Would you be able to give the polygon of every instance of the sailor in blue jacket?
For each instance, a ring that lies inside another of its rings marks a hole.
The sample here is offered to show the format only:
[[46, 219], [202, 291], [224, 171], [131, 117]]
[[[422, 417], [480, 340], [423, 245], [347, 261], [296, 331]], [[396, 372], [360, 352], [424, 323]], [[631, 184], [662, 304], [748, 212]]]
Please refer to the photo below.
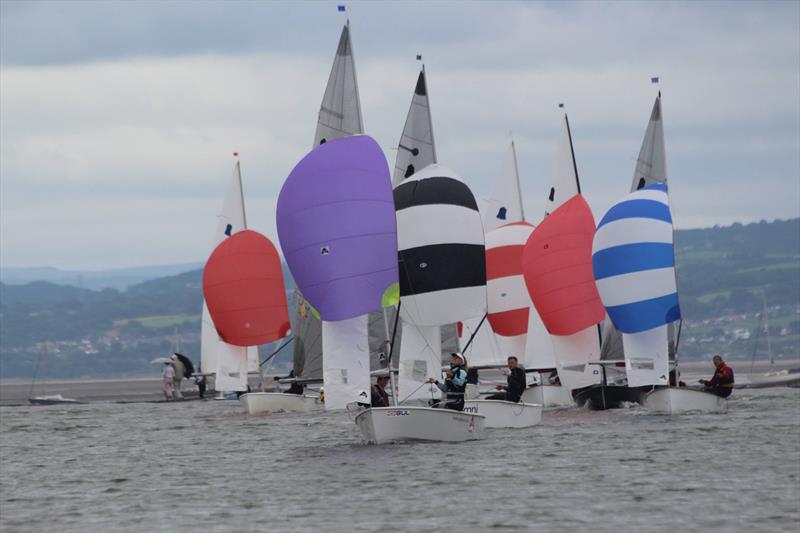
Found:
[[459, 353], [452, 353], [450, 370], [446, 372], [447, 378], [443, 384], [433, 378], [429, 378], [426, 382], [435, 384], [440, 390], [446, 394], [446, 402], [443, 407], [454, 410], [462, 411], [464, 406], [464, 396], [467, 378], [466, 361], [465, 357]]

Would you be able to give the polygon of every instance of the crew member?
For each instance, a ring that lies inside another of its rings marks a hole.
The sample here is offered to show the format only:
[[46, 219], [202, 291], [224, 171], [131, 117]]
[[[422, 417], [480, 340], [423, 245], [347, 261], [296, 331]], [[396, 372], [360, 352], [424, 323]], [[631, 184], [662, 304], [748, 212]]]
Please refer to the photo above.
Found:
[[516, 356], [510, 356], [507, 358], [508, 370], [507, 385], [497, 384], [496, 389], [505, 391], [487, 397], [487, 399], [494, 400], [503, 400], [518, 403], [522, 394], [526, 387], [526, 380], [524, 370], [518, 366], [518, 361]]
[[445, 383], [441, 383], [437, 380], [433, 378], [428, 378], [427, 383], [435, 384], [440, 390], [446, 394], [446, 401], [444, 407], [453, 410], [462, 411], [464, 406], [464, 395], [466, 387], [467, 374], [465, 357], [459, 353], [453, 353], [451, 359], [451, 368], [446, 373]]
[[[289, 389], [282, 391], [286, 394], [293, 394], [300, 395], [304, 394], [304, 385], [300, 384], [295, 380], [291, 382]], [[295, 378], [295, 374], [293, 368], [288, 375], [284, 377], [279, 376], [275, 376], [274, 379], [276, 381], [283, 379], [291, 379]]]
[[723, 361], [721, 355], [715, 355], [712, 360], [715, 367], [715, 371], [711, 380], [699, 380], [705, 386], [705, 390], [723, 398], [727, 398], [732, 392], [735, 385], [733, 370]]
[[371, 407], [390, 407], [388, 394], [385, 389], [387, 384], [389, 383], [389, 376], [379, 376], [371, 389]]
[[174, 368], [170, 362], [165, 362], [162, 372], [163, 388], [164, 395], [166, 400], [169, 401], [173, 398], [173, 381], [175, 374]]

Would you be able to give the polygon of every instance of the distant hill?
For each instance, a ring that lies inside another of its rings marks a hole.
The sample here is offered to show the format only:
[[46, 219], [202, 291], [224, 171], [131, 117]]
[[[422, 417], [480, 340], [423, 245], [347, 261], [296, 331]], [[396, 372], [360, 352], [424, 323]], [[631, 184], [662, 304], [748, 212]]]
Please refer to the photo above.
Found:
[[[21, 285], [0, 283], [0, 378], [32, 376], [41, 353], [48, 353], [48, 373], [50, 377], [89, 377], [139, 375], [157, 372], [148, 360], [169, 353], [179, 340], [182, 351], [197, 361], [199, 357], [200, 314], [202, 305], [201, 270], [197, 269], [140, 282], [124, 290], [109, 288], [98, 290], [61, 285], [50, 281], [36, 281]], [[703, 357], [717, 351], [732, 357], [749, 357], [753, 350], [764, 299], [769, 307], [773, 353], [787, 357], [800, 355], [800, 219], [789, 220], [676, 232], [676, 257], [680, 300], [684, 321], [680, 352], [683, 357]], [[291, 293], [294, 285], [285, 267], [287, 293]], [[290, 349], [278, 361], [288, 361]]]
[[202, 262], [171, 265], [135, 267], [94, 271], [73, 271], [47, 267], [19, 268], [0, 268], [0, 282], [9, 285], [22, 285], [36, 281], [44, 281], [59, 285], [67, 285], [85, 289], [100, 290], [107, 288], [113, 288], [119, 290], [124, 290], [133, 285], [149, 280], [169, 276], [196, 269], [202, 268]]

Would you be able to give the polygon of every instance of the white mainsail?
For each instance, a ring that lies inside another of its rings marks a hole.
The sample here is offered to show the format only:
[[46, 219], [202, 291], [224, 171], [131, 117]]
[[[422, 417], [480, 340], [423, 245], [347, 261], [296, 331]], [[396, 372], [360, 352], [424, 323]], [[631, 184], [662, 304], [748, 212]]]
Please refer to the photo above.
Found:
[[[247, 391], [247, 373], [251, 368], [258, 372], [259, 365], [258, 346], [240, 347], [224, 343], [219, 337], [204, 300], [201, 330], [201, 367], [203, 372], [215, 374], [215, 389], [219, 391]], [[240, 163], [237, 161], [218, 221], [214, 237], [212, 249], [228, 237], [239, 231], [246, 229], [246, 220], [240, 167]]]
[[491, 196], [486, 200], [485, 209], [483, 215], [484, 229], [486, 233], [504, 225], [525, 220], [519, 177], [515, 145], [513, 141], [509, 145], [508, 156], [502, 170], [495, 180], [495, 187]]
[[419, 170], [433, 163], [437, 162], [427, 86], [425, 69], [424, 64], [419, 74], [402, 134], [398, 146], [397, 156], [392, 181], [394, 187]]
[[[321, 103], [312, 147], [342, 137], [363, 133], [363, 122], [349, 24], [349, 20], [342, 30], [324, 95]], [[295, 291], [295, 317], [293, 326], [296, 331], [293, 352], [293, 366], [295, 376], [307, 379], [322, 379], [324, 374], [323, 349], [323, 330], [321, 321], [311, 313], [300, 291]], [[330, 362], [335, 368], [347, 364]]]
[[[598, 326], [591, 326], [572, 335], [564, 336], [549, 335], [552, 346], [552, 354], [559, 377], [563, 386], [571, 390], [598, 383], [600, 379], [600, 372], [586, 362], [600, 357], [600, 340]], [[550, 178], [548, 194], [545, 206], [545, 216], [547, 216], [567, 201], [581, 192], [568, 116], [564, 113], [560, 138], [553, 170]], [[532, 320], [538, 320], [538, 324], [529, 324], [529, 328], [536, 333], [545, 328], [536, 312], [532, 314]], [[549, 357], [549, 345], [539, 347], [533, 346], [534, 355], [538, 349], [543, 357]], [[535, 334], [532, 340], [539, 336]]]

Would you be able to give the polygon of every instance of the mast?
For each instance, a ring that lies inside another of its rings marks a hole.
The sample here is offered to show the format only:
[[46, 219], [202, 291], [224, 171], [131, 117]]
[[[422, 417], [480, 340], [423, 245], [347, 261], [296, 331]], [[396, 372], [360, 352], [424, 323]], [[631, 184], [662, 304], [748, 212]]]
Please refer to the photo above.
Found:
[[575, 178], [575, 182], [577, 189], [577, 193], [581, 195], [580, 181], [576, 162], [575, 155], [569, 122], [567, 113], [565, 113], [564, 117], [569, 144], [569, 148], [573, 165], [574, 174]]

